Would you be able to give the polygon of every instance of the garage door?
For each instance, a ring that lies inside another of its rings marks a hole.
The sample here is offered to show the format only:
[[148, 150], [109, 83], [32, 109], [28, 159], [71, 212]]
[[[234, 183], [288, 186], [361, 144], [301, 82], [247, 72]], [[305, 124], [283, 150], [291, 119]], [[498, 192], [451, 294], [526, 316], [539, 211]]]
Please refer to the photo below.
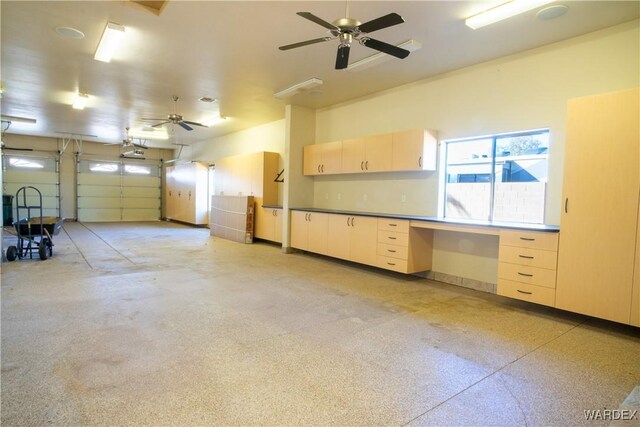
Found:
[[161, 194], [160, 163], [142, 160], [128, 160], [108, 161], [83, 159], [78, 162], [77, 196], [78, 220], [85, 222], [151, 221], [160, 219]]
[[[15, 195], [18, 189], [24, 186], [32, 186], [38, 189], [42, 195], [43, 216], [60, 216], [59, 189], [59, 163], [56, 155], [44, 156], [20, 154], [5, 154], [3, 158], [3, 195]], [[39, 205], [38, 197], [29, 197], [26, 205]], [[13, 199], [13, 218], [17, 220], [16, 207], [16, 200]], [[27, 209], [20, 211], [20, 216], [27, 216]], [[31, 216], [38, 215], [35, 211], [31, 211]], [[32, 191], [26, 194], [34, 194]]]

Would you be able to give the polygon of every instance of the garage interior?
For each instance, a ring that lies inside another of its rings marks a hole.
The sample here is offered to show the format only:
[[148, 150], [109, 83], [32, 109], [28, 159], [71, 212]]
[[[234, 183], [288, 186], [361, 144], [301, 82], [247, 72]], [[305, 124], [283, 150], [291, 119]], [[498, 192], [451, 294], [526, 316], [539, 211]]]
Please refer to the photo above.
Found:
[[[30, 2], [0, 1], [3, 222], [1, 238], [1, 425], [16, 425], [613, 425], [634, 426], [640, 422], [640, 163], [640, 1], [540, 1], [521, 14], [474, 30], [465, 20], [490, 7], [486, 2], [392, 1], [208, 1]], [[37, 250], [10, 258], [23, 219], [37, 225], [40, 216], [57, 219], [61, 228], [38, 237], [53, 245], [45, 258]], [[125, 42], [108, 63], [93, 58], [102, 36], [111, 27], [123, 33]], [[27, 185], [42, 192], [41, 208], [25, 219], [16, 194]], [[364, 27], [384, 16], [387, 29], [338, 36], [335, 25]], [[488, 213], [469, 203], [488, 194]], [[472, 146], [461, 161], [454, 160], [455, 146]], [[246, 204], [244, 212], [228, 209], [228, 199]], [[411, 51], [405, 59], [389, 54], [397, 46]], [[365, 157], [352, 159], [352, 147], [384, 147], [363, 149]], [[547, 265], [527, 264], [535, 252]], [[534, 282], [532, 271], [545, 274], [545, 283]], [[82, 110], [71, 106], [79, 99], [88, 102]], [[311, 223], [325, 221], [319, 233]]]

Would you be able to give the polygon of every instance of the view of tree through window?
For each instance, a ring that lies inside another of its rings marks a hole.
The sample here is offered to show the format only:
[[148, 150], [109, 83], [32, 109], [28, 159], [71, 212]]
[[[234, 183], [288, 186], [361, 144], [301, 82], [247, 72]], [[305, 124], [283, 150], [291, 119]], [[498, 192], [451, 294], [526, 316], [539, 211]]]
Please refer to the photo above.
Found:
[[549, 130], [538, 130], [534, 131], [462, 140], [448, 141], [446, 147], [445, 217], [450, 218], [536, 223], [543, 223], [548, 166]]

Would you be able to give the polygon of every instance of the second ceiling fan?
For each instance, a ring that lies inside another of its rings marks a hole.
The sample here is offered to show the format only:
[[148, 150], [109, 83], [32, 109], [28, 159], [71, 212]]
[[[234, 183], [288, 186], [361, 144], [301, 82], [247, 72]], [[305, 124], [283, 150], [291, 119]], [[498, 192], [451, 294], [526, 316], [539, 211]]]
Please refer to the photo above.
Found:
[[183, 119], [182, 115], [177, 114], [177, 103], [180, 97], [173, 95], [174, 107], [174, 113], [168, 115], [166, 119], [148, 118], [142, 118], [142, 120], [147, 121], [159, 121], [161, 122], [151, 125], [153, 127], [163, 126], [162, 125], [170, 123], [179, 125], [184, 129], [188, 131], [192, 131], [194, 129], [190, 126], [194, 126], [209, 127], [205, 125], [197, 122], [189, 121]]
[[344, 18], [338, 19], [331, 24], [309, 12], [299, 12], [296, 14], [328, 29], [331, 36], [322, 37], [278, 47], [281, 50], [287, 50], [331, 40], [338, 39], [339, 43], [335, 65], [335, 69], [347, 69], [351, 44], [354, 40], [365, 46], [404, 60], [411, 51], [371, 38], [366, 34], [382, 29], [403, 23], [404, 19], [396, 13], [391, 13], [364, 23], [349, 17], [347, 2]]

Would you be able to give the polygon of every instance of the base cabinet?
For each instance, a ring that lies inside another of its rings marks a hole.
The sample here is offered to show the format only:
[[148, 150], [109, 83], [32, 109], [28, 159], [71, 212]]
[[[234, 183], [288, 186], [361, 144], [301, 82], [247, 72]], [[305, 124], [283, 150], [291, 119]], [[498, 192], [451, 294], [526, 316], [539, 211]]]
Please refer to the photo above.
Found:
[[535, 232], [515, 230], [501, 230], [500, 234], [497, 294], [553, 307], [555, 303], [558, 233]]
[[327, 254], [328, 230], [328, 219], [329, 215], [325, 213], [298, 211], [291, 211], [291, 247], [325, 255]]
[[371, 217], [334, 214], [330, 214], [328, 225], [328, 240], [327, 255], [337, 258], [343, 259], [369, 265], [376, 265], [377, 218]]
[[255, 228], [254, 237], [275, 242], [282, 243], [282, 209], [280, 208], [258, 207], [259, 203], [256, 203]]

